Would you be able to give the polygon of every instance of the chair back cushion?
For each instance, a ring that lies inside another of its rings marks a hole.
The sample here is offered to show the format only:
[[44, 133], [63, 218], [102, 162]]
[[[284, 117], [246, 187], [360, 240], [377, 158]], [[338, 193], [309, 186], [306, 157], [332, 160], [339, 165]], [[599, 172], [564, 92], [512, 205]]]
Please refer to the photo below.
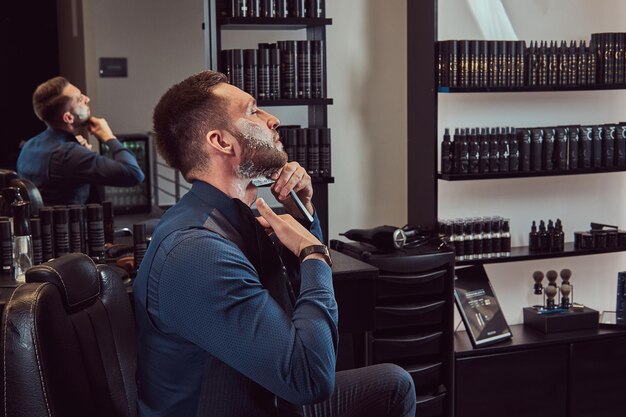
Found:
[[27, 270], [27, 282], [16, 289], [4, 312], [3, 350], [5, 367], [5, 416], [17, 417], [36, 416], [117, 416], [136, 417], [136, 387], [135, 380], [137, 347], [134, 320], [128, 296], [120, 278], [111, 268], [103, 265], [94, 265], [90, 258], [81, 254], [69, 254]]

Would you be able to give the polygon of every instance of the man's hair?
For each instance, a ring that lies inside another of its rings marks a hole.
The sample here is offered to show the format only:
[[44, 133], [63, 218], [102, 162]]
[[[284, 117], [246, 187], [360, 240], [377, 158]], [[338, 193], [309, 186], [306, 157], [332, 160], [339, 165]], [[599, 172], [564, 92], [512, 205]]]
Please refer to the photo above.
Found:
[[48, 80], [38, 86], [33, 95], [33, 105], [34, 111], [38, 118], [43, 121], [48, 125], [56, 125], [60, 123], [62, 116], [68, 109], [71, 98], [62, 94], [63, 90], [70, 82], [63, 77], [59, 76]]
[[222, 73], [211, 71], [204, 71], [189, 77], [171, 87], [161, 98], [154, 110], [153, 121], [154, 138], [158, 152], [171, 167], [180, 171], [184, 178], [188, 180], [190, 172], [206, 166], [208, 162], [206, 154], [203, 150], [205, 137], [208, 131], [214, 129], [227, 128], [229, 124], [226, 113], [224, 100], [213, 93], [213, 88], [218, 84], [228, 82], [227, 77]]

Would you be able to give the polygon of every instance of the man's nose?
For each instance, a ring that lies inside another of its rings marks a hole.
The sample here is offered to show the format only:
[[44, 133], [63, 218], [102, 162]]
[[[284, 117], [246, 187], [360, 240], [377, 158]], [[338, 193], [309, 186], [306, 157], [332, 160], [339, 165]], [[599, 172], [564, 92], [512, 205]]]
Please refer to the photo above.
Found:
[[269, 115], [267, 122], [269, 128], [274, 130], [278, 128], [280, 125], [280, 120], [276, 117], [273, 115], [268, 113], [268, 117]]

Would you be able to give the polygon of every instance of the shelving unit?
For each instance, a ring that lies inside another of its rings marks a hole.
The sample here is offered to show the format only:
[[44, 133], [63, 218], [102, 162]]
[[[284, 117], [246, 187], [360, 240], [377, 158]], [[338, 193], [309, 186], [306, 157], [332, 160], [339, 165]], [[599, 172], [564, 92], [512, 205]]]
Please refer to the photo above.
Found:
[[[332, 25], [332, 19], [324, 17], [317, 18], [295, 17], [282, 18], [278, 17], [233, 17], [219, 15], [220, 5], [224, 0], [207, 0], [205, 35], [209, 49], [207, 67], [213, 70], [220, 70], [220, 52], [222, 48], [222, 31], [285, 31], [306, 30], [306, 40], [323, 40], [323, 54], [326, 58], [326, 26]], [[328, 126], [327, 107], [333, 104], [333, 99], [327, 98], [326, 63], [324, 61], [324, 81], [322, 89], [322, 98], [258, 100], [257, 105], [261, 107], [294, 106], [307, 106], [308, 128], [324, 128]], [[328, 184], [334, 183], [334, 177], [312, 177], [314, 193], [313, 201], [322, 226], [324, 237], [328, 240]], [[288, 121], [282, 120], [283, 124], [288, 124]]]
[[[439, 100], [450, 93], [462, 97], [469, 94], [516, 93], [530, 92], [601, 91], [626, 89], [626, 85], [590, 85], [578, 86], [451, 88], [437, 86], [438, 0], [422, 1], [407, 1], [407, 107], [408, 111], [407, 142], [407, 205], [408, 223], [435, 233], [438, 229], [439, 195], [439, 181], [507, 180], [528, 178], [620, 172], [625, 172], [625, 167], [598, 168], [564, 171], [469, 174], [438, 174], [439, 137], [438, 124]], [[556, 413], [550, 415], [595, 415], [572, 412], [585, 397], [577, 386], [580, 382], [572, 377], [574, 371], [568, 368], [572, 353], [563, 348], [564, 356], [557, 357], [547, 350], [538, 351], [529, 349], [523, 353], [524, 363], [506, 352], [508, 345], [501, 351], [490, 352], [489, 348], [472, 349], [466, 334], [456, 334], [455, 339], [456, 361], [454, 365], [455, 379], [453, 406], [447, 415], [475, 415], [481, 413], [488, 415], [529, 415], [526, 409], [517, 406], [518, 398], [535, 398], [535, 383], [520, 377], [529, 375], [530, 363], [537, 367], [537, 371], [548, 378], [557, 372], [573, 385], [561, 390], [564, 401], [555, 406]], [[565, 251], [533, 253], [526, 246], [512, 248], [510, 256], [457, 261], [455, 266], [514, 262], [620, 252], [625, 248], [611, 248], [582, 250], [574, 249], [573, 243], [565, 243]], [[619, 353], [604, 361], [590, 380], [592, 385], [597, 381], [605, 388], [605, 380], [596, 374], [610, 371], [603, 368], [618, 367], [625, 361], [623, 355]], [[505, 408], [499, 408], [485, 401], [486, 397], [504, 400]], [[513, 343], [524, 330], [523, 325], [515, 325]], [[625, 384], [621, 375], [619, 380], [614, 379], [616, 386]], [[535, 331], [528, 330], [529, 336], [525, 337], [525, 344]], [[535, 400], [523, 404], [545, 404]], [[593, 335], [589, 343], [598, 343]], [[511, 400], [507, 395], [514, 395], [517, 400]], [[554, 403], [552, 397], [545, 403]]]

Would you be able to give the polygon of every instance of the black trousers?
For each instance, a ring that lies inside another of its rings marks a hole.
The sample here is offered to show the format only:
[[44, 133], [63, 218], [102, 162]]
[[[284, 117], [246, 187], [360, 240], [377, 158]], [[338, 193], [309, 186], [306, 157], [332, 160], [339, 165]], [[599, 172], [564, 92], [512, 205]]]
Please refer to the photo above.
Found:
[[404, 369], [394, 364], [380, 364], [371, 366], [338, 372], [336, 374], [335, 389], [331, 398], [321, 403], [304, 407], [305, 417], [415, 417], [416, 397], [415, 390], [412, 379]]

